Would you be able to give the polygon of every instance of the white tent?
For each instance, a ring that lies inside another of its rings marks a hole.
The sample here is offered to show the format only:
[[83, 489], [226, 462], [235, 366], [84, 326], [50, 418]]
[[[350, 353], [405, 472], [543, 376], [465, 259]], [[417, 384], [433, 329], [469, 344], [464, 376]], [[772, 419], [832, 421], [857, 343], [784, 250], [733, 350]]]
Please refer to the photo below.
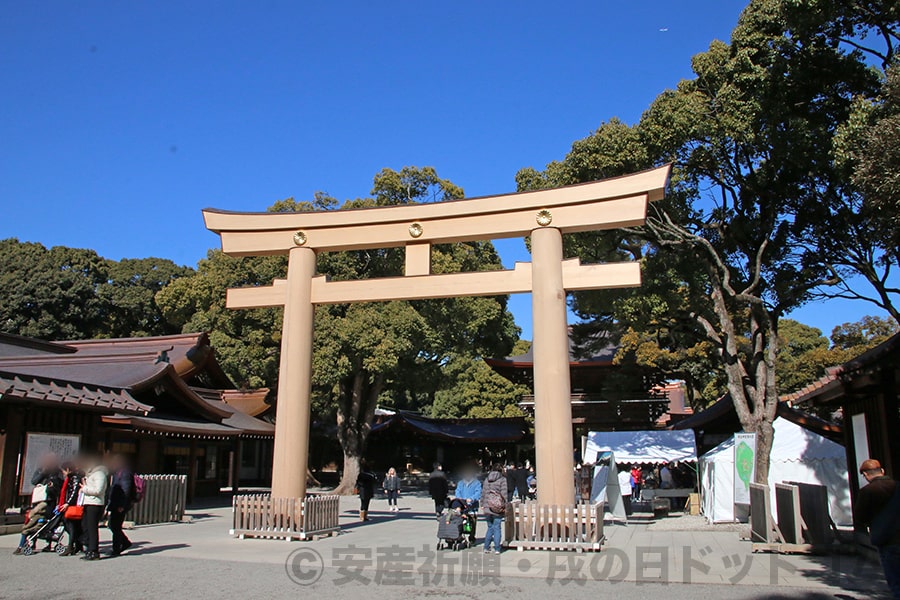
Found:
[[693, 430], [682, 430], [621, 431], [609, 432], [588, 432], [583, 461], [588, 464], [596, 462], [598, 453], [612, 450], [617, 464], [646, 463], [656, 464], [665, 462], [697, 460], [695, 438]]
[[[832, 520], [839, 525], [847, 525], [852, 523], [848, 472], [845, 451], [842, 446], [779, 416], [773, 423], [775, 432], [770, 460], [769, 483], [773, 512], [775, 505], [775, 484], [787, 481], [810, 483], [827, 486]], [[735, 514], [734, 499], [734, 446], [732, 437], [699, 458], [699, 467], [701, 478], [701, 510], [709, 522], [729, 522], [746, 519], [746, 514]]]

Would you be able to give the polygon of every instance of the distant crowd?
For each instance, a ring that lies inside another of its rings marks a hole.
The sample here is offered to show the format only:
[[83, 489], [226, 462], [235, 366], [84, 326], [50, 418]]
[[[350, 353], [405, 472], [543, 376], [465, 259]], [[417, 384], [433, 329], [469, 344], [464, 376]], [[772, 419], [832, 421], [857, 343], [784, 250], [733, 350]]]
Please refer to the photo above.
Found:
[[[444, 517], [444, 537], [451, 543], [473, 545], [476, 539], [475, 532], [478, 514], [482, 514], [487, 526], [484, 545], [484, 552], [500, 553], [501, 544], [501, 525], [504, 518], [507, 504], [515, 499], [536, 499], [537, 481], [534, 469], [529, 462], [505, 465], [498, 463], [489, 467], [486, 474], [480, 479], [481, 469], [474, 463], [464, 466], [459, 473], [460, 477], [451, 495], [451, 484], [441, 464], [436, 462], [428, 480], [428, 492], [434, 502], [435, 514], [439, 521]], [[379, 477], [363, 461], [356, 484], [360, 502], [359, 521], [368, 521], [370, 504], [375, 495]], [[401, 485], [400, 479], [395, 468], [391, 467], [382, 480], [382, 486], [390, 512], [397, 512]]]

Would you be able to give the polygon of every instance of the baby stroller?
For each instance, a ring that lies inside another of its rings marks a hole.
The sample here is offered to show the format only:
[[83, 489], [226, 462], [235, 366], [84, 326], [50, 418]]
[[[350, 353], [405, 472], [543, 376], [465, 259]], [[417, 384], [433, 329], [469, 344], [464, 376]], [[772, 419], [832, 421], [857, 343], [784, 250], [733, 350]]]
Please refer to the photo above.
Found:
[[437, 546], [438, 550], [446, 549], [459, 550], [473, 546], [475, 542], [475, 525], [477, 517], [474, 509], [469, 509], [465, 503], [457, 499], [451, 502], [449, 510], [438, 517], [438, 532], [437, 536], [439, 540]]
[[27, 556], [33, 554], [38, 540], [45, 540], [48, 544], [51, 550], [61, 554], [66, 547], [61, 541], [66, 534], [64, 518], [64, 514], [55, 509], [51, 516], [42, 518], [40, 527], [26, 538], [26, 544], [22, 549], [22, 554]]

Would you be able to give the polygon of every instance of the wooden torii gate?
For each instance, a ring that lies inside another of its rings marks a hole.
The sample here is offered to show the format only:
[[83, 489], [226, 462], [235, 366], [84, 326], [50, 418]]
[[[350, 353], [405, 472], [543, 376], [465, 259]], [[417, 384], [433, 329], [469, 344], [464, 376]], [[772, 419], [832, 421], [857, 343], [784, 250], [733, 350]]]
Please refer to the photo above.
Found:
[[[634, 261], [581, 266], [579, 259], [563, 260], [562, 234], [641, 225], [645, 221], [648, 202], [662, 199], [670, 170], [667, 166], [631, 175], [562, 188], [428, 204], [300, 213], [246, 213], [204, 209], [206, 227], [220, 235], [224, 253], [234, 256], [289, 255], [288, 278], [275, 280], [271, 286], [228, 289], [227, 306], [234, 309], [283, 306], [284, 316], [279, 377], [272, 488], [272, 497], [305, 498], [308, 457], [314, 309], [315, 304], [442, 298], [446, 297], [532, 293], [533, 323], [536, 468], [539, 475], [538, 503], [566, 505], [573, 504], [573, 447], [566, 300], [566, 291], [640, 286], [640, 265]], [[531, 236], [532, 263], [519, 263], [511, 270], [431, 275], [431, 245], [436, 244], [515, 237]], [[405, 276], [353, 281], [330, 281], [316, 274], [316, 254], [322, 252], [399, 247], [405, 247]]]

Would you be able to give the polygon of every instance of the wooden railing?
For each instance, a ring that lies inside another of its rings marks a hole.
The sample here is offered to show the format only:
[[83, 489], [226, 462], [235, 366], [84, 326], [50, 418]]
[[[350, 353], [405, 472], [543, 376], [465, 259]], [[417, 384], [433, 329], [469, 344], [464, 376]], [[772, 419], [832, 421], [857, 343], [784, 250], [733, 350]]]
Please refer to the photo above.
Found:
[[246, 537], [285, 539], [310, 539], [330, 534], [339, 531], [340, 497], [335, 495], [307, 496], [305, 500], [298, 498], [274, 498], [267, 494], [237, 495], [233, 500], [233, 527], [231, 534], [242, 539]]
[[540, 505], [533, 501], [510, 503], [507, 507], [505, 522], [505, 542], [507, 546], [520, 549], [547, 549], [589, 551], [599, 551], [604, 540], [603, 529], [603, 504], [580, 503], [576, 505]]
[[144, 498], [139, 502], [134, 504], [126, 516], [126, 521], [130, 521], [137, 525], [182, 521], [185, 512], [187, 485], [186, 475], [155, 474], [141, 475], [144, 481]]

